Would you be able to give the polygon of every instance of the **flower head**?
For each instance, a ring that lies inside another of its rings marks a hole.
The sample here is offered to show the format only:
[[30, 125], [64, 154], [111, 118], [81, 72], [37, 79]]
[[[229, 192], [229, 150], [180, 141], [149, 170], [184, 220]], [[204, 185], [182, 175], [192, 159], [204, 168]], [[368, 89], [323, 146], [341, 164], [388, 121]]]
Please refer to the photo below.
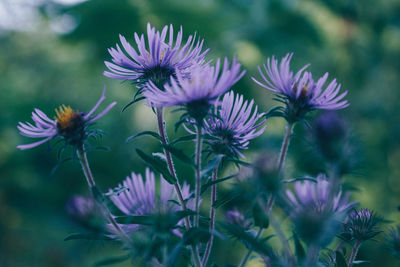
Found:
[[[141, 174], [136, 174], [133, 172], [114, 190], [118, 191], [118, 188], [124, 187], [128, 189], [118, 194], [110, 194], [114, 191], [109, 189], [110, 199], [119, 210], [126, 215], [131, 216], [146, 215], [161, 214], [165, 214], [169, 212], [177, 211], [181, 209], [181, 207], [174, 203], [179, 199], [174, 189], [174, 187], [163, 179], [161, 178], [160, 195], [156, 196], [155, 174], [147, 168], [145, 174], [145, 181]], [[192, 209], [194, 208], [194, 201], [191, 197], [190, 186], [185, 183], [182, 188], [182, 195], [185, 201], [187, 199], [187, 208]], [[137, 224], [130, 224], [128, 225], [124, 225], [126, 231], [130, 232], [137, 229], [141, 226]], [[178, 225], [182, 224], [184, 220], [181, 220]], [[174, 233], [179, 234], [179, 233], [174, 231]]]
[[385, 220], [368, 209], [363, 209], [357, 210], [355, 209], [350, 212], [348, 216], [347, 221], [343, 226], [343, 232], [340, 236], [344, 239], [348, 241], [356, 240], [362, 242], [369, 240], [373, 238], [377, 235], [383, 231], [379, 231], [379, 224]]
[[290, 62], [293, 55], [294, 54], [290, 53], [283, 57], [278, 67], [278, 61], [273, 55], [272, 59], [268, 58], [267, 65], [263, 64], [264, 71], [259, 65], [258, 69], [264, 83], [252, 78], [257, 84], [277, 94], [278, 98], [285, 103], [286, 107], [284, 114], [287, 120], [294, 121], [301, 120], [307, 112], [317, 109], [328, 110], [336, 110], [345, 108], [349, 105], [348, 101], [342, 99], [347, 95], [347, 91], [339, 94], [340, 86], [335, 79], [331, 81], [325, 89], [323, 89], [328, 77], [328, 72], [315, 83], [310, 72], [304, 71], [309, 65], [304, 66], [295, 75], [290, 68]]
[[87, 127], [110, 111], [112, 107], [116, 105], [116, 102], [113, 102], [104, 109], [100, 114], [93, 116], [94, 113], [106, 97], [105, 96], [106, 89], [105, 86], [102, 95], [94, 107], [87, 113], [85, 113], [74, 110], [69, 106], [61, 105], [56, 111], [56, 115], [54, 120], [49, 118], [45, 113], [38, 109], [34, 109], [32, 113], [32, 119], [36, 125], [33, 125], [29, 122], [23, 123], [21, 121], [17, 127], [21, 135], [33, 138], [45, 138], [39, 141], [29, 144], [19, 145], [16, 147], [22, 150], [29, 149], [40, 145], [52, 139], [57, 138], [64, 139], [67, 144], [74, 145], [82, 145], [88, 135]]
[[220, 96], [228, 90], [244, 75], [245, 71], [240, 71], [241, 64], [237, 62], [235, 57], [230, 68], [227, 58], [225, 58], [222, 70], [220, 70], [220, 60], [218, 59], [215, 66], [206, 65], [204, 66], [198, 65], [194, 66], [190, 74], [190, 78], [186, 79], [182, 74], [177, 73], [176, 78], [171, 76], [170, 83], [164, 84], [164, 90], [162, 91], [151, 81], [148, 87], [142, 94], [147, 98], [149, 105], [157, 108], [182, 105], [185, 106], [190, 117], [200, 121], [208, 114], [211, 104]]
[[400, 259], [400, 225], [399, 225], [395, 228], [390, 229], [388, 234], [387, 234], [385, 238], [390, 250], [392, 251], [393, 255], [399, 259]]
[[265, 123], [265, 119], [261, 119], [265, 113], [258, 113], [258, 107], [254, 105], [254, 100], [248, 101], [244, 101], [243, 96], [230, 91], [223, 96], [222, 101], [215, 101], [215, 116], [211, 116], [208, 120], [204, 122], [204, 132], [212, 137], [208, 142], [213, 151], [219, 154], [224, 154], [234, 156], [239, 155], [244, 157], [242, 153], [238, 150], [243, 149], [247, 149], [250, 140], [262, 134], [267, 126], [261, 127], [260, 126]]
[[241, 212], [235, 207], [233, 210], [230, 210], [226, 212], [226, 219], [229, 223], [237, 225], [245, 229], [249, 229], [251, 224], [249, 220], [247, 220]]
[[331, 188], [332, 184], [322, 175], [318, 175], [316, 183], [308, 180], [295, 183], [294, 187], [295, 195], [292, 191], [288, 190], [286, 192], [289, 204], [289, 214], [293, 220], [299, 235], [308, 243], [317, 242], [324, 244], [329, 243], [341, 226], [339, 221], [343, 219], [346, 214], [357, 202], [349, 202], [349, 194], [342, 195], [342, 190], [332, 197], [330, 195], [332, 190]]
[[[108, 50], [112, 58], [113, 63], [105, 61], [105, 64], [109, 70], [104, 72], [105, 76], [116, 79], [133, 80], [137, 83], [140, 90], [148, 82], [150, 81], [160, 88], [161, 88], [171, 75], [174, 76], [179, 72], [184, 77], [188, 75], [189, 68], [194, 64], [200, 64], [204, 62], [204, 57], [208, 50], [202, 52], [203, 42], [200, 38], [196, 41], [196, 36], [190, 35], [186, 43], [182, 43], [183, 32], [181, 27], [174, 42], [174, 30], [171, 24], [168, 31], [168, 26], [164, 26], [161, 32], [158, 31], [148, 23], [147, 26], [147, 45], [143, 33], [140, 37], [136, 32], [134, 35], [138, 50], [134, 49], [124, 36], [119, 35], [124, 52], [117, 43], [116, 48], [111, 48]], [[166, 39], [169, 32], [168, 42]]]

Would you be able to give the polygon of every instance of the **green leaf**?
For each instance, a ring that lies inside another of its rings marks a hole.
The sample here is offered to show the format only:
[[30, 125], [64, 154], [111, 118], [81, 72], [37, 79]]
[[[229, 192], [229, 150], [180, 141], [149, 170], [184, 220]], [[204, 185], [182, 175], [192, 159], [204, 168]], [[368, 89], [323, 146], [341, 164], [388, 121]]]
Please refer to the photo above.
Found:
[[145, 153], [139, 149], [136, 149], [136, 151], [143, 161], [145, 161], [149, 166], [151, 168], [155, 171], [159, 172], [168, 183], [173, 184], [176, 182], [176, 178], [171, 175], [167, 167], [165, 162], [159, 158], [152, 156], [149, 155]]
[[317, 183], [317, 180], [315, 178], [309, 177], [298, 177], [296, 178], [284, 180], [283, 179], [282, 183], [291, 183], [299, 181], [310, 181], [316, 183]]
[[267, 119], [271, 117], [284, 117], [284, 108], [280, 106], [276, 106], [278, 107], [271, 108], [265, 115], [266, 120]]
[[305, 256], [305, 251], [296, 233], [293, 233], [293, 238], [295, 249], [296, 254], [298, 263], [300, 266], [300, 263], [304, 260]]
[[181, 241], [177, 243], [177, 244], [174, 248], [169, 254], [167, 263], [167, 267], [172, 267], [176, 266], [178, 259], [179, 261], [179, 256], [181, 252], [181, 251], [184, 247], [183, 241], [181, 239]]
[[216, 209], [225, 204], [240, 196], [240, 194], [238, 193], [228, 192], [220, 198], [219, 198], [214, 202], [213, 207], [216, 208]]
[[180, 142], [192, 141], [193, 140], [196, 138], [196, 135], [194, 134], [190, 135], [189, 135], [181, 137], [176, 139], [169, 143], [172, 144], [170, 145], [176, 144]]
[[129, 107], [135, 103], [145, 99], [145, 97], [141, 97], [137, 98], [135, 96], [134, 100], [133, 100], [123, 107], [123, 108], [121, 112], [123, 112]]
[[256, 203], [253, 206], [253, 215], [255, 227], [256, 226], [266, 229], [264, 228], [268, 228], [269, 224], [269, 220], [268, 216], [265, 211], [260, 205], [258, 202], [254, 202]]
[[169, 144], [163, 144], [164, 149], [165, 149], [168, 151], [178, 159], [185, 163], [189, 164], [194, 166], [195, 165], [192, 159], [188, 156], [181, 150]]
[[183, 240], [185, 245], [194, 245], [200, 243], [204, 243], [208, 242], [209, 239], [211, 234], [209, 233], [208, 229], [198, 228], [199, 227], [193, 228], [195, 227], [191, 228], [184, 233]]
[[162, 141], [162, 137], [157, 133], [152, 131], [144, 131], [142, 132], [141, 132], [135, 135], [133, 135], [127, 138], [125, 142], [128, 143], [129, 143], [136, 138], [142, 136], [147, 135], [155, 138], [160, 141]]
[[103, 234], [97, 233], [72, 233], [65, 238], [64, 241], [75, 240], [108, 240], [106, 241], [113, 240], [113, 239], [108, 237]]
[[129, 254], [121, 256], [107, 258], [99, 261], [94, 264], [94, 266], [103, 266], [110, 265], [118, 263], [125, 261], [131, 257], [131, 255]]
[[224, 156], [225, 155], [217, 155], [212, 159], [211, 159], [208, 163], [203, 169], [200, 174], [202, 178], [206, 178], [210, 176], [211, 174], [220, 163]]
[[340, 251], [336, 251], [336, 266], [339, 267], [347, 267], [346, 261], [343, 255]]
[[155, 221], [154, 222], [154, 217], [150, 215], [139, 215], [135, 216], [120, 216], [115, 218], [116, 222], [122, 224], [132, 224], [149, 225], [153, 225]]
[[238, 225], [226, 223], [221, 223], [222, 227], [230, 234], [241, 242], [248, 247], [249, 247], [255, 251], [264, 255], [266, 255], [274, 259], [274, 255], [272, 249], [266, 244], [264, 240], [260, 239], [258, 239], [252, 234], [251, 234], [247, 231], [246, 231]]
[[219, 183], [230, 179], [237, 176], [237, 174], [233, 174], [235, 175], [231, 175], [227, 177], [218, 179], [214, 181], [210, 181], [203, 185], [202, 184], [201, 190], [201, 194], [203, 194], [208, 188], [214, 184], [218, 184]]

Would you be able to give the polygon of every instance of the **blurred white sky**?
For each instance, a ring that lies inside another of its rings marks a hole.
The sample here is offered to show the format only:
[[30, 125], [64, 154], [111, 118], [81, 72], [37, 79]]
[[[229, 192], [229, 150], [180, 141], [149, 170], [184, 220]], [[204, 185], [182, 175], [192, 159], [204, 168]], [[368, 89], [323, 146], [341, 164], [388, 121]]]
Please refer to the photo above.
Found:
[[[16, 0], [0, 0], [0, 31], [10, 30], [25, 31], [32, 31], [38, 29], [41, 23], [38, 8], [40, 6], [45, 2], [53, 2], [57, 4], [68, 5], [74, 5], [85, 1], [87, 0]], [[50, 28], [56, 32], [63, 33], [71, 31], [76, 25], [76, 23], [72, 17], [67, 15], [61, 15], [63, 16], [58, 16], [51, 20], [50, 24]]]

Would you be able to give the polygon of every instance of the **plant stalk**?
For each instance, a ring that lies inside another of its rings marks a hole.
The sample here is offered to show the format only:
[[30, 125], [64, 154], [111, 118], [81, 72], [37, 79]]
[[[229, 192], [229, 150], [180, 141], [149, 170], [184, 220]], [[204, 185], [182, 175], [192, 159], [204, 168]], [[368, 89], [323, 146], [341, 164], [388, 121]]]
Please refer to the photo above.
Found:
[[196, 127], [196, 140], [195, 155], [196, 173], [196, 177], [195, 198], [195, 211], [196, 213], [194, 221], [194, 226], [197, 227], [199, 226], [200, 201], [201, 185], [201, 161], [202, 143], [201, 126], [199, 122]]
[[[187, 210], [186, 204], [183, 198], [181, 187], [179, 183], [175, 168], [173, 162], [170, 152], [165, 149], [163, 149], [166, 159], [168, 168], [170, 173], [176, 180], [174, 184], [174, 189], [177, 194], [179, 202], [183, 210]], [[168, 145], [168, 137], [166, 131], [165, 123], [163, 117], [163, 109], [158, 107], [156, 111], [157, 117], [157, 122], [159, 135], [161, 136], [163, 145]], [[198, 250], [196, 246], [191, 246], [192, 254], [195, 266], [201, 267], [200, 257]], [[184, 219], [186, 229], [191, 229], [191, 224], [189, 218], [186, 216]]]
[[361, 242], [357, 240], [353, 247], [351, 255], [348, 263], [348, 267], [351, 267], [353, 264], [354, 260], [355, 260], [358, 253], [359, 249], [361, 245]]
[[132, 242], [129, 237], [125, 232], [119, 225], [115, 220], [108, 208], [106, 204], [98, 199], [95, 192], [99, 193], [102, 198], [103, 194], [98, 187], [97, 187], [92, 174], [84, 147], [83, 145], [77, 149], [77, 154], [78, 158], [82, 167], [83, 172], [85, 176], [89, 186], [89, 188], [92, 193], [96, 203], [97, 203], [102, 211], [103, 215], [113, 226], [119, 235], [121, 239], [125, 241], [128, 244]]
[[[216, 200], [217, 191], [216, 188], [216, 184], [213, 184], [211, 188], [211, 192], [210, 213], [210, 223], [209, 227], [210, 233], [210, 238], [207, 244], [205, 252], [203, 257], [202, 264], [204, 266], [206, 266], [211, 250], [213, 244], [214, 236], [212, 232], [214, 230], [215, 224], [216, 209], [213, 206]], [[218, 172], [218, 167], [220, 166], [217, 166], [214, 171], [212, 175], [212, 182], [216, 181]]]

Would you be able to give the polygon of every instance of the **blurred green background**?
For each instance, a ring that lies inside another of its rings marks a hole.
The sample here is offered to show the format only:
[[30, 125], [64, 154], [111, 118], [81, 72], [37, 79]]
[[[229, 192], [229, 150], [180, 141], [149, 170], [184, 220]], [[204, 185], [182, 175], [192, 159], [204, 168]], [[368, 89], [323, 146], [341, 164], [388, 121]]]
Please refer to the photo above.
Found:
[[[0, 0], [0, 219], [0, 266], [88, 266], [108, 256], [122, 255], [117, 245], [79, 241], [62, 241], [68, 234], [80, 230], [68, 218], [64, 206], [68, 198], [76, 194], [87, 194], [86, 184], [77, 162], [66, 162], [51, 176], [51, 171], [57, 162], [57, 153], [54, 149], [49, 151], [45, 145], [28, 151], [18, 151], [14, 146], [32, 141], [18, 135], [16, 122], [30, 120], [30, 113], [35, 106], [52, 115], [59, 104], [67, 104], [82, 111], [90, 109], [98, 99], [105, 83], [108, 88], [106, 101], [118, 100], [118, 106], [98, 123], [107, 133], [100, 142], [111, 148], [111, 152], [94, 152], [89, 154], [89, 160], [99, 185], [105, 190], [114, 186], [133, 170], [139, 172], [145, 168], [133, 150], [138, 147], [150, 152], [160, 149], [153, 139], [143, 138], [127, 145], [124, 140], [129, 136], [143, 130], [155, 130], [154, 114], [141, 102], [121, 114], [122, 107], [129, 102], [134, 91], [131, 85], [106, 78], [101, 74], [105, 69], [103, 61], [111, 59], [106, 49], [116, 44], [119, 32], [133, 42], [133, 32], [145, 32], [147, 21], [158, 28], [171, 23], [177, 28], [182, 25], [186, 37], [195, 31], [205, 39], [205, 46], [211, 48], [208, 58], [237, 56], [247, 70], [247, 74], [235, 87], [236, 91], [254, 98], [262, 110], [267, 110], [273, 106], [270, 93], [254, 84], [249, 77], [258, 75], [256, 66], [272, 55], [282, 56], [289, 52], [295, 52], [293, 63], [295, 69], [310, 62], [310, 69], [316, 77], [328, 72], [342, 83], [342, 88], [349, 91], [351, 106], [340, 113], [347, 119], [361, 147], [359, 155], [361, 169], [344, 178], [361, 189], [352, 195], [365, 207], [372, 208], [394, 222], [400, 223], [400, 59], [400, 0], [373, 1], [319, 0], [238, 0], [212, 1], [162, 0], [158, 1], [140, 0]], [[252, 144], [246, 160], [251, 160], [256, 152], [278, 153], [284, 128], [282, 119], [274, 118], [269, 120], [267, 131]], [[381, 242], [364, 244], [358, 257], [372, 262], [361, 266], [399, 266]], [[218, 241], [212, 259], [219, 263], [237, 264], [245, 250], [240, 244], [234, 242], [224, 243]], [[303, 173], [292, 169], [303, 156], [293, 149], [289, 151], [288, 167], [294, 175]], [[185, 166], [178, 164], [178, 172], [190, 181], [193, 175]], [[173, 131], [173, 116], [168, 114], [170, 138], [179, 135]], [[293, 139], [293, 148], [304, 140], [300, 134]]]

